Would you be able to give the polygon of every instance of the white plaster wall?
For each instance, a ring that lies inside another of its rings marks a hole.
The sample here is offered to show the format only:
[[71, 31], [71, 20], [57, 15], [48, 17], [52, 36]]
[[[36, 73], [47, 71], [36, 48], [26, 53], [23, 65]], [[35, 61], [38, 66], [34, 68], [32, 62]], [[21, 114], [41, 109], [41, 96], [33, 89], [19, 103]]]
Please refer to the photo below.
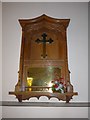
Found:
[[[0, 101], [2, 101], [2, 4], [0, 0]], [[0, 120], [2, 117], [2, 106], [0, 106]]]
[[[88, 111], [87, 107], [73, 107], [67, 108], [69, 107], [3, 107], [3, 118], [88, 118]], [[77, 111], [79, 112], [76, 112]]]
[[[68, 33], [67, 37], [68, 41], [68, 52], [69, 64], [69, 68], [71, 72], [71, 83], [73, 84], [75, 92], [76, 91], [78, 91], [79, 95], [74, 97], [72, 101], [75, 102], [81, 102], [88, 101], [88, 3], [3, 3], [3, 52], [3, 86], [3, 99], [4, 101], [11, 100], [16, 101], [18, 100], [14, 98], [16, 97], [8, 95], [8, 92], [14, 90], [14, 87], [17, 82], [18, 78], [18, 73], [17, 75], [19, 64], [20, 51], [21, 39], [21, 28], [19, 24], [18, 19], [23, 18], [33, 18], [39, 16], [43, 14], [46, 14], [52, 17], [59, 18], [70, 18], [71, 20], [68, 29], [67, 33]], [[47, 109], [41, 108], [44, 110], [38, 109], [42, 113], [38, 114], [40, 118], [48, 109], [48, 111], [48, 115], [44, 117], [49, 117], [49, 113], [53, 115], [54, 114], [58, 115], [58, 111], [62, 113], [63, 109], [67, 111], [67, 109], [72, 111], [73, 112], [73, 116], [73, 117], [77, 117], [77, 116], [82, 117], [86, 117], [87, 116], [87, 112], [86, 108], [81, 109], [81, 112], [85, 114], [79, 114], [78, 109], [79, 111], [79, 108], [75, 109], [71, 108], [65, 108], [61, 109], [61, 108], [56, 109], [58, 108], [53, 109], [53, 111], [49, 111], [51, 109], [47, 108]], [[3, 117], [9, 116], [8, 117], [14, 116], [12, 115], [14, 114], [9, 114], [10, 111], [7, 110], [7, 108], [3, 107]], [[29, 109], [32, 109], [30, 108], [25, 108], [24, 111], [21, 107], [20, 110], [23, 115], [25, 110], [29, 113]], [[17, 115], [18, 118], [17, 110], [13, 109], [10, 108], [11, 112], [11, 113], [13, 113]], [[38, 101], [49, 101], [43, 97], [43, 98]], [[33, 113], [36, 108], [33, 108], [32, 111]], [[70, 113], [66, 116], [70, 117], [71, 113]], [[33, 101], [37, 101], [39, 100], [33, 99]], [[58, 101], [55, 99], [53, 99], [53, 101]], [[32, 115], [34, 118], [35, 116], [32, 113]], [[61, 116], [65, 117], [64, 114]], [[30, 114], [27, 116], [32, 116]], [[6, 113], [5, 111], [7, 111], [7, 115]], [[78, 114], [77, 115], [74, 115], [74, 114]]]
[[[88, 25], [89, 23], [88, 28], [88, 46], [90, 46], [90, 2], [89, 0], [88, 7]], [[88, 117], [90, 120], [90, 106], [88, 109]], [[88, 64], [90, 60], [90, 52], [88, 52]], [[88, 88], [89, 86], [88, 91], [89, 91], [90, 91], [90, 86], [89, 88], [90, 83], [90, 80], [88, 79]], [[89, 92], [88, 97], [88, 101], [90, 102], [90, 92]], [[89, 66], [88, 69], [88, 74], [90, 70], [90, 64], [87, 66]], [[88, 51], [90, 51], [90, 47], [88, 47]], [[89, 79], [90, 77], [90, 74], [88, 76]]]

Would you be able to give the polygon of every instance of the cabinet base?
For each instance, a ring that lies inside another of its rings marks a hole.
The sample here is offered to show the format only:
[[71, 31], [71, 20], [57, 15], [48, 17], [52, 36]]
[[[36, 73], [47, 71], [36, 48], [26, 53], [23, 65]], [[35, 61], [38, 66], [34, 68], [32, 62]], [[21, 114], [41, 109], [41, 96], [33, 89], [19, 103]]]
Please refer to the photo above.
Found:
[[34, 91], [35, 92], [31, 91], [33, 92], [27, 91], [22, 92], [18, 91], [20, 92], [9, 92], [10, 95], [15, 95], [19, 102], [22, 102], [22, 100], [29, 100], [31, 97], [35, 97], [39, 99], [41, 96], [47, 96], [48, 98], [49, 99], [53, 97], [58, 98], [58, 100], [66, 101], [66, 103], [70, 103], [69, 102], [72, 98], [74, 95], [78, 95], [78, 93], [77, 92], [69, 93], [52, 93], [48, 92]]

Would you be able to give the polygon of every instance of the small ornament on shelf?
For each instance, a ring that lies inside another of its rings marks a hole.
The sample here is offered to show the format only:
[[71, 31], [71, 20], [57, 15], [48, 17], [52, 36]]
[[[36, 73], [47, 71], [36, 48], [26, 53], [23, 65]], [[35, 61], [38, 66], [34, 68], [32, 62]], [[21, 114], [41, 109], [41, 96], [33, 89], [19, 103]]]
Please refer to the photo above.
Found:
[[55, 79], [51, 82], [53, 83], [52, 88], [53, 93], [54, 92], [65, 93], [66, 91], [66, 86], [64, 78], [57, 78], [59, 79]]

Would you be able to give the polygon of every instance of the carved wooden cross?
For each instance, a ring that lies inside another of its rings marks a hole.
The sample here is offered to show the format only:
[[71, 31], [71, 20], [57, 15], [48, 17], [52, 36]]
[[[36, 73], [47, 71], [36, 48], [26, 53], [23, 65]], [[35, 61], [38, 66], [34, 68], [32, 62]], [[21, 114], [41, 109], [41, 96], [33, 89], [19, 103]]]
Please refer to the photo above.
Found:
[[43, 45], [43, 54], [41, 56], [44, 58], [46, 58], [47, 54], [46, 53], [46, 43], [50, 43], [50, 45], [53, 41], [51, 38], [47, 40], [46, 38], [47, 36], [46, 32], [45, 34], [44, 32], [41, 36], [44, 38], [41, 40], [39, 39], [35, 40], [35, 42], [40, 43], [44, 44]]

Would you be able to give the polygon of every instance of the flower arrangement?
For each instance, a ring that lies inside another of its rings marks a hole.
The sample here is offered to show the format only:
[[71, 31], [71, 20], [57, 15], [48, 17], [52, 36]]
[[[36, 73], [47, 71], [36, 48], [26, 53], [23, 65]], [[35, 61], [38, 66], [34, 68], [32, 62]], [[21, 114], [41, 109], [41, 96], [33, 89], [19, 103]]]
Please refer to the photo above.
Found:
[[50, 81], [53, 83], [52, 87], [52, 91], [55, 92], [64, 93], [66, 89], [66, 86], [64, 78], [60, 77], [59, 76], [56, 72], [55, 75], [55, 76], [54, 80]]

